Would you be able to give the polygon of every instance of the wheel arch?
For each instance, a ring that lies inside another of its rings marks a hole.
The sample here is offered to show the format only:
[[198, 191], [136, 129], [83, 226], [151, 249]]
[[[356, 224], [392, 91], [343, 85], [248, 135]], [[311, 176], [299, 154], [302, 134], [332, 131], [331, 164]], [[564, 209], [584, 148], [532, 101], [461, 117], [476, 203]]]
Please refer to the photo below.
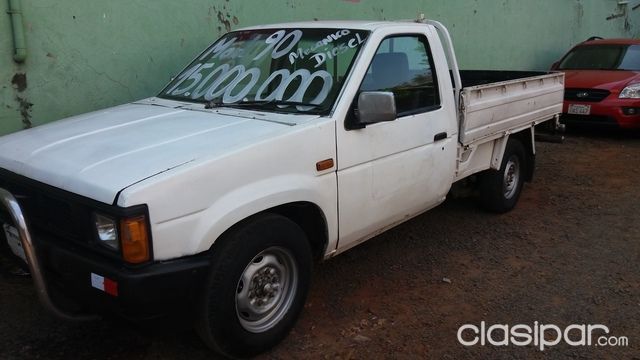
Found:
[[290, 220], [298, 225], [305, 233], [310, 244], [314, 260], [319, 261], [323, 259], [329, 243], [329, 230], [326, 217], [322, 209], [315, 203], [308, 201], [296, 201], [279, 205], [273, 206], [250, 215], [236, 222], [221, 233], [213, 242], [210, 249], [214, 250], [220, 239], [224, 238], [257, 216], [267, 213], [271, 213], [280, 215]]
[[535, 140], [535, 128], [531, 127], [511, 135], [511, 138], [518, 140], [524, 146], [525, 152], [525, 163], [523, 175], [526, 182], [529, 182], [533, 180], [535, 169], [535, 159], [536, 155]]
[[[167, 260], [192, 255], [209, 251], [212, 247], [223, 235], [257, 214], [271, 211], [287, 217], [300, 226], [313, 242], [314, 255], [320, 256], [320, 252], [325, 251], [330, 252], [336, 247], [338, 235], [338, 221], [336, 204], [337, 190], [335, 177], [330, 174], [313, 177], [305, 176], [281, 176], [237, 186], [231, 191], [224, 189], [218, 189], [212, 194], [207, 194], [207, 198], [196, 199], [202, 205], [207, 205], [200, 210], [184, 209], [187, 205], [193, 208], [193, 202], [177, 203], [178, 208], [171, 211], [187, 215], [171, 218], [171, 213], [161, 215], [166, 219], [156, 220], [152, 225], [154, 233], [154, 255], [157, 260]], [[155, 209], [164, 209], [172, 205], [168, 200], [160, 204], [153, 204]]]

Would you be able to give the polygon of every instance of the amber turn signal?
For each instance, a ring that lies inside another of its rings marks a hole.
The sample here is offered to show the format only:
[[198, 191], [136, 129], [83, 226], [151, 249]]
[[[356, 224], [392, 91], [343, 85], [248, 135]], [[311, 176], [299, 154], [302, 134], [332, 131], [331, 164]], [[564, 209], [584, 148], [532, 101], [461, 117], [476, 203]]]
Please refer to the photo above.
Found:
[[146, 217], [144, 216], [137, 216], [139, 217], [128, 218], [121, 220], [120, 227], [122, 253], [125, 261], [134, 264], [144, 263], [150, 259], [150, 254], [149, 241]]
[[334, 167], [334, 161], [331, 157], [330, 159], [323, 160], [316, 163], [316, 169], [318, 172], [330, 169]]

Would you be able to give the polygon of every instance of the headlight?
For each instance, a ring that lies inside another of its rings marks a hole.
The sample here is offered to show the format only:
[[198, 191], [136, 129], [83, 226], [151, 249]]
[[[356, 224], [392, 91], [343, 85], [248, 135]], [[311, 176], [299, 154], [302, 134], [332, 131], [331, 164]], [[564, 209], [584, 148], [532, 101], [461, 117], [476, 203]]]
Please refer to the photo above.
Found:
[[639, 99], [640, 97], [640, 83], [636, 83], [638, 84], [634, 84], [630, 85], [623, 89], [619, 96], [619, 98], [624, 99]]
[[95, 214], [95, 223], [99, 241], [102, 243], [113, 249], [118, 250], [119, 248], [117, 225], [116, 221], [108, 217], [99, 214]]

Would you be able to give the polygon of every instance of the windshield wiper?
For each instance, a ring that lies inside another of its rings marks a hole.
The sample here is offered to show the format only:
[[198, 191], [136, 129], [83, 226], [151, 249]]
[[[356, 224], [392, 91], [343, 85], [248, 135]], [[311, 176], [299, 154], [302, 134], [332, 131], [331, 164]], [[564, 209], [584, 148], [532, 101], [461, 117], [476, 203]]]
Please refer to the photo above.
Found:
[[227, 103], [216, 101], [210, 101], [205, 104], [205, 109], [209, 109], [228, 106], [229, 107], [240, 107], [263, 106], [267, 105], [280, 106], [278, 105], [287, 106], [301, 106], [318, 108], [322, 105], [303, 102], [290, 101], [280, 100], [255, 100], [253, 101], [247, 101], [232, 103]]
[[207, 109], [211, 109], [225, 106], [228, 105], [221, 102], [212, 101], [208, 101], [207, 103], [206, 101], [204, 108]]

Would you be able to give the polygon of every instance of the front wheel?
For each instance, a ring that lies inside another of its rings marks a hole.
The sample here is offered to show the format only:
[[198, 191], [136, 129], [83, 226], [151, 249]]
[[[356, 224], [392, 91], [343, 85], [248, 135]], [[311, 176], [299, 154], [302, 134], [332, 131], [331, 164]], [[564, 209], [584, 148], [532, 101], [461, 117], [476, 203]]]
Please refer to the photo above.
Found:
[[230, 357], [246, 357], [255, 355], [272, 347], [281, 341], [293, 326], [305, 302], [311, 272], [312, 256], [310, 247], [304, 231], [296, 224], [283, 216], [272, 214], [261, 214], [249, 220], [223, 238], [219, 244], [213, 249], [212, 266], [196, 325], [199, 334], [206, 344], [214, 350]]
[[487, 210], [499, 213], [504, 213], [512, 210], [515, 206], [520, 196], [524, 181], [525, 159], [525, 150], [521, 142], [515, 139], [509, 139], [504, 153], [502, 163], [499, 170], [488, 170], [482, 173], [479, 178], [480, 192], [480, 201], [482, 206]]

